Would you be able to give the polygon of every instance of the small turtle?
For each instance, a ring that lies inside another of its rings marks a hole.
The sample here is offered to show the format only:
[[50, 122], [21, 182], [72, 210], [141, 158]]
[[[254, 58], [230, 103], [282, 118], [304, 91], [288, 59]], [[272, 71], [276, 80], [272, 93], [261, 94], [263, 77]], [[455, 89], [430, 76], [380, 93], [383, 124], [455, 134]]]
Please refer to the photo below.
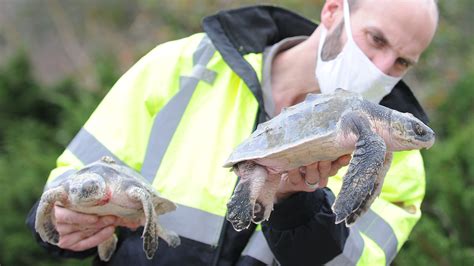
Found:
[[[180, 244], [180, 239], [176, 233], [166, 230], [160, 226], [157, 219], [159, 215], [175, 210], [177, 206], [172, 202], [159, 196], [153, 187], [140, 175], [130, 168], [117, 164], [111, 157], [105, 156], [99, 160], [85, 167], [73, 174], [63, 179], [55, 180], [47, 187], [43, 193], [37, 210], [35, 228], [44, 241], [57, 245], [59, 239], [59, 235], [53, 223], [52, 211], [55, 203], [69, 209], [84, 213], [102, 215], [114, 215], [120, 218], [121, 223], [136, 227], [144, 224], [143, 236], [143, 248], [148, 259], [152, 258], [158, 246], [158, 236], [166, 241], [170, 246], [175, 247]], [[116, 249], [117, 238], [114, 234], [111, 238], [98, 245], [98, 253], [101, 260], [108, 261]]]
[[237, 231], [247, 228], [251, 222], [258, 223], [268, 219], [272, 210], [274, 198], [281, 177], [283, 178], [288, 171], [322, 160], [334, 160], [343, 155], [354, 153], [344, 178], [341, 190], [332, 208], [336, 216], [336, 224], [345, 221], [346, 226], [352, 225], [359, 216], [366, 212], [381, 190], [384, 177], [390, 166], [393, 151], [418, 149], [432, 147], [436, 136], [431, 129], [411, 114], [399, 112], [365, 100], [358, 94], [338, 88], [334, 94], [309, 94], [303, 102], [283, 110], [278, 116], [258, 126], [256, 130], [233, 151], [223, 167], [231, 167], [240, 179], [228, 204], [227, 218]]

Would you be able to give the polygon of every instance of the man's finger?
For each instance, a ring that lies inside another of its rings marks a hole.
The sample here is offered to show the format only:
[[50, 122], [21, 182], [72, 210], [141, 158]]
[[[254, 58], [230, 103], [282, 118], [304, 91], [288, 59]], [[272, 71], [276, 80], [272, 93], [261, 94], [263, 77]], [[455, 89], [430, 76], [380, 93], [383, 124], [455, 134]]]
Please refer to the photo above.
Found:
[[306, 191], [314, 191], [315, 189], [316, 188], [312, 188], [306, 184], [317, 184], [320, 182], [320, 178], [321, 176], [319, 170], [318, 172], [319, 164], [320, 163], [314, 163], [312, 164], [307, 166], [306, 169], [306, 174], [305, 181]]
[[288, 172], [288, 179], [289, 183], [295, 186], [297, 186], [300, 182], [301, 184], [302, 179], [301, 174], [299, 169], [294, 169], [289, 171]]
[[100, 229], [105, 227], [116, 223], [118, 219], [118, 217], [110, 215], [106, 215], [108, 216], [101, 216], [98, 221], [95, 225], [96, 230], [97, 229]]
[[85, 239], [95, 234], [99, 230], [88, 229], [87, 230], [75, 231], [69, 234], [65, 235], [61, 235], [58, 245], [60, 248], [67, 249], [74, 245], [83, 239]]
[[117, 219], [117, 220], [114, 224], [115, 226], [119, 226], [126, 227], [130, 229], [135, 230], [139, 227], [145, 224], [144, 223], [144, 222], [139, 220], [133, 221], [132, 221], [125, 219]]
[[349, 163], [351, 159], [351, 155], [345, 155], [340, 157], [339, 157], [337, 161], [339, 165], [343, 166], [347, 166]]
[[319, 188], [323, 188], [327, 186], [328, 182], [328, 177], [321, 177], [318, 187]]
[[78, 242], [67, 249], [69, 249], [75, 251], [82, 251], [97, 246], [112, 236], [115, 230], [115, 226], [109, 226], [104, 228], [95, 234]]
[[331, 169], [329, 173], [329, 176], [333, 176], [337, 174], [337, 173], [340, 169], [341, 168], [348, 165], [349, 164], [351, 159], [351, 155], [346, 155], [339, 157], [337, 160], [332, 162]]
[[96, 231], [105, 227], [116, 223], [117, 219], [115, 216], [113, 216], [107, 215], [109, 216], [104, 216], [100, 217], [98, 221], [96, 223], [90, 224], [82, 224], [58, 222], [56, 224], [56, 229], [60, 235], [65, 235], [69, 234], [73, 232], [87, 230], [95, 229]]
[[55, 206], [54, 210], [56, 223], [60, 223], [81, 224], [92, 224], [97, 222], [98, 220], [98, 216], [89, 214], [79, 213], [59, 206]]
[[318, 165], [318, 168], [320, 177], [326, 178], [328, 177], [332, 166], [332, 162], [330, 161], [320, 161]]
[[64, 236], [73, 233], [71, 232], [76, 232], [78, 231], [88, 229], [83, 227], [85, 226], [80, 226], [75, 224], [61, 223], [57, 223], [56, 225], [56, 229], [58, 232], [60, 236]]

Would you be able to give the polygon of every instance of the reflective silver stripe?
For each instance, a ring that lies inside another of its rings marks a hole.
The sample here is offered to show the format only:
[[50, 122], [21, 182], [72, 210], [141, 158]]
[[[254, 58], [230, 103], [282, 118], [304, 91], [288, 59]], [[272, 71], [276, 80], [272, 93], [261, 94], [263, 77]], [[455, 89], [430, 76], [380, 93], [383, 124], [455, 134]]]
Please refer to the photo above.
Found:
[[356, 224], [350, 228], [349, 236], [347, 239], [342, 253], [326, 264], [332, 266], [343, 266], [356, 265], [362, 254], [364, 246], [364, 242], [357, 227], [357, 221]]
[[175, 211], [159, 216], [160, 224], [167, 229], [172, 230], [181, 236], [213, 246], [217, 246], [222, 225], [223, 225], [224, 217], [219, 216], [200, 210], [179, 204], [178, 207]]
[[100, 159], [103, 156], [109, 156], [113, 158], [118, 163], [122, 164], [124, 163], [120, 160], [109, 150], [91, 134], [84, 128], [81, 129], [68, 146], [67, 149], [71, 152], [85, 165], [89, 164]]
[[204, 67], [209, 61], [215, 52], [215, 48], [211, 43], [207, 35], [201, 41], [193, 57], [193, 64], [195, 64], [191, 76], [184, 76], [180, 77], [180, 89], [176, 95], [166, 104], [156, 116], [152, 127], [149, 141], [141, 172], [143, 176], [152, 182], [158, 170], [163, 159], [169, 144], [189, 102], [195, 90], [199, 80], [203, 80], [208, 83], [212, 84], [216, 76], [215, 72]]
[[218, 74], [214, 71], [207, 69], [205, 66], [201, 65], [195, 65], [192, 70], [191, 74], [188, 76], [204, 81], [209, 84], [212, 85], [217, 75]]
[[198, 80], [193, 78], [181, 77], [180, 82], [180, 86], [183, 87], [161, 110], [156, 116], [152, 127], [147, 149], [141, 171], [142, 175], [151, 182], [152, 182], [155, 176], [174, 133], [178, 125], [197, 84]]
[[264, 236], [262, 231], [254, 231], [250, 239], [242, 253], [242, 256], [249, 256], [254, 258], [260, 261], [265, 263], [267, 265], [275, 265], [276, 261], [274, 256]]
[[368, 209], [370, 210], [357, 221], [357, 224], [361, 231], [370, 238], [382, 248], [385, 254], [386, 260], [386, 264], [388, 265], [392, 262], [396, 255], [397, 251], [398, 241], [394, 232], [392, 228], [386, 221], [373, 211], [374, 210]]
[[359, 218], [353, 227], [351, 227], [349, 236], [344, 247], [343, 253], [339, 255], [326, 265], [356, 265], [360, 258], [364, 247], [364, 243], [360, 233], [361, 232], [371, 239], [384, 251], [387, 265], [391, 264], [397, 253], [398, 241], [394, 232], [390, 225], [372, 210], [370, 208], [368, 212]]
[[215, 48], [212, 43], [209, 37], [207, 35], [203, 37], [203, 38], [198, 45], [193, 55], [193, 65], [203, 65], [205, 66], [209, 62], [213, 55], [215, 51]]

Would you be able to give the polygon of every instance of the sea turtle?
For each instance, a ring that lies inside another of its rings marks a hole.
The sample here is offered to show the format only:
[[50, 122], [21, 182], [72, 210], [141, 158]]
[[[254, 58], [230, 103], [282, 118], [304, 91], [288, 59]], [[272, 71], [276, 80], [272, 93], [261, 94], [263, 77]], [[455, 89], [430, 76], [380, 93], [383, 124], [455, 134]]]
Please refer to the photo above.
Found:
[[[46, 187], [43, 193], [37, 210], [35, 228], [44, 241], [57, 245], [59, 237], [53, 222], [52, 211], [55, 203], [72, 210], [84, 213], [103, 215], [114, 215], [120, 218], [121, 224], [126, 224], [135, 227], [139, 225], [144, 225], [143, 236], [143, 248], [148, 259], [152, 258], [158, 246], [158, 236], [166, 241], [169, 245], [174, 247], [180, 244], [180, 239], [176, 233], [166, 230], [160, 226], [157, 219], [159, 215], [175, 210], [177, 206], [172, 202], [159, 196], [155, 190], [144, 177], [127, 167], [116, 163], [111, 157], [105, 156], [99, 160], [88, 165], [68, 177], [55, 181], [50, 185]], [[118, 237], [114, 235], [98, 246], [98, 253], [101, 260], [108, 261], [115, 250]]]
[[352, 225], [358, 217], [366, 211], [380, 192], [385, 174], [390, 166], [393, 151], [418, 149], [432, 147], [436, 135], [431, 129], [411, 114], [396, 111], [363, 99], [359, 94], [338, 88], [334, 94], [308, 94], [303, 102], [283, 110], [279, 115], [268, 121], [259, 125], [256, 130], [233, 151], [223, 167], [231, 167], [240, 179], [228, 204], [227, 218], [238, 231], [247, 228], [251, 222], [258, 223], [268, 219], [273, 207], [274, 196], [280, 181], [280, 176], [291, 170], [322, 160], [334, 160], [343, 155], [353, 153], [349, 168], [343, 179], [342, 187], [332, 208], [336, 216], [336, 224], [345, 221], [347, 227]]

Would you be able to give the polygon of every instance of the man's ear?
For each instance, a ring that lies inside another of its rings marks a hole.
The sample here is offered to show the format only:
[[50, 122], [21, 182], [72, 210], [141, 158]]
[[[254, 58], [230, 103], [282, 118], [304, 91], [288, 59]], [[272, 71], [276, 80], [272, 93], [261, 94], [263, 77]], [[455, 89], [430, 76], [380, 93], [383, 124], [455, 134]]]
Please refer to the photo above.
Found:
[[326, 0], [326, 3], [325, 3], [321, 12], [321, 22], [328, 30], [338, 21], [339, 17], [343, 16], [343, 7], [344, 1], [342, 0]]

